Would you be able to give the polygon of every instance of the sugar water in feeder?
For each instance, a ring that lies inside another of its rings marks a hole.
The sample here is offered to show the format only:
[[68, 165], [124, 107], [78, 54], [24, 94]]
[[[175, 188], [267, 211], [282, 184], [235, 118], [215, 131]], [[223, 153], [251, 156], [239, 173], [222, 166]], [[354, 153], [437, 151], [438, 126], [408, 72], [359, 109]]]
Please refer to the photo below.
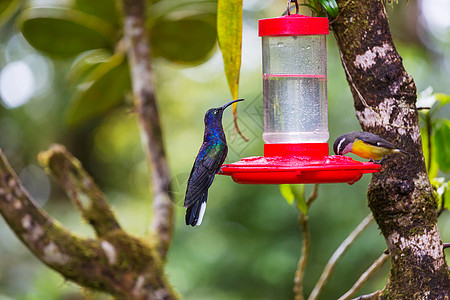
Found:
[[[263, 140], [267, 143], [318, 143], [327, 142], [329, 135], [328, 130], [327, 107], [326, 35], [328, 31], [328, 26], [322, 26], [320, 30], [301, 32], [302, 35], [286, 35], [285, 30], [281, 34], [273, 31], [272, 22], [279, 22], [291, 24], [302, 19], [310, 18], [297, 15], [275, 19], [260, 20], [260, 36], [262, 36], [263, 62], [263, 83], [264, 127]], [[311, 18], [318, 19], [319, 24], [323, 24], [323, 18]], [[311, 36], [310, 32], [317, 33]]]

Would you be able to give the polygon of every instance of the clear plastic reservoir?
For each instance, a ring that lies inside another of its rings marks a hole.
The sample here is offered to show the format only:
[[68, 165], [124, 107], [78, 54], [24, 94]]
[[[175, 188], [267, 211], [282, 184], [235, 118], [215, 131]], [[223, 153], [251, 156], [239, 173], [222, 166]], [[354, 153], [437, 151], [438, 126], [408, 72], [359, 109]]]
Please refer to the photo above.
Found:
[[267, 143], [318, 143], [327, 142], [329, 138], [327, 114], [327, 81], [326, 58], [326, 35], [290, 35], [288, 36], [262, 36], [263, 62], [263, 85], [264, 127], [263, 140]]

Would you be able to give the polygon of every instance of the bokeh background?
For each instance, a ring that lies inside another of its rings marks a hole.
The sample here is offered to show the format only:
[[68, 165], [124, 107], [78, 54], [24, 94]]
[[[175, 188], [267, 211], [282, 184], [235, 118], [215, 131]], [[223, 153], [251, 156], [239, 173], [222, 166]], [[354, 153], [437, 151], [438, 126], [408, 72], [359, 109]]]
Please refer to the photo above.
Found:
[[[277, 185], [237, 185], [228, 177], [218, 175], [209, 193], [208, 209], [202, 226], [193, 228], [184, 225], [183, 199], [187, 178], [203, 137], [203, 115], [208, 108], [219, 106], [231, 100], [223, 70], [222, 57], [216, 45], [203, 63], [195, 66], [174, 63], [160, 57], [153, 60], [156, 89], [176, 200], [175, 231], [168, 259], [167, 272], [169, 279], [185, 299], [291, 299], [294, 275], [301, 248], [301, 237], [296, 208], [288, 204], [281, 196]], [[139, 236], [147, 236], [152, 216], [148, 171], [135, 114], [131, 105], [122, 105], [93, 120], [74, 126], [67, 122], [67, 113], [74, 91], [69, 74], [75, 59], [49, 57], [32, 48], [17, 28], [17, 14], [0, 28], [0, 146], [26, 187], [42, 207], [66, 226], [79, 234], [93, 236], [91, 228], [81, 220], [79, 213], [37, 164], [36, 155], [54, 143], [62, 143], [79, 158], [107, 196], [124, 228]], [[419, 92], [431, 87], [435, 92], [450, 93], [450, 0], [410, 0], [387, 6], [391, 30], [407, 71], [413, 76]], [[225, 113], [224, 120], [230, 151], [226, 162], [232, 162], [248, 156], [262, 155], [262, 85], [260, 40], [257, 35], [257, 19], [281, 15], [286, 1], [244, 0], [243, 56], [239, 95], [247, 100], [239, 104], [239, 124], [250, 142], [244, 142], [239, 136], [233, 136], [231, 110]], [[310, 209], [309, 216], [312, 241], [310, 259], [305, 276], [305, 293], [309, 294], [331, 255], [343, 240], [369, 212], [365, 192], [371, 176], [366, 175], [356, 184], [322, 184], [319, 189], [319, 197]], [[0, 300], [23, 299], [106, 299], [105, 295], [84, 290], [64, 279], [38, 261], [20, 242], [0, 217]], [[385, 250], [385, 242], [373, 222], [341, 260], [320, 299], [336, 299], [349, 289], [360, 275]], [[328, 36], [328, 87], [330, 144], [342, 133], [360, 129], [354, 113], [353, 102], [340, 61], [334, 37]], [[389, 269], [387, 264], [362, 288], [361, 293], [367, 293], [383, 287]], [[443, 241], [450, 241], [450, 214], [444, 211], [438, 222]], [[32, 1], [32, 5], [48, 5], [59, 1]], [[126, 103], [131, 103], [129, 95], [125, 95]]]

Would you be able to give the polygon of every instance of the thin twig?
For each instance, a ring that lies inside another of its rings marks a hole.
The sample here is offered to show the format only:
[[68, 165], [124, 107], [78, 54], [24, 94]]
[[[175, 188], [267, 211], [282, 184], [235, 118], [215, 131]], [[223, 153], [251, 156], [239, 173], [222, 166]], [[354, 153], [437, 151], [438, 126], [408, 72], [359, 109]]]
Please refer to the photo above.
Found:
[[[301, 255], [299, 259], [297, 268], [294, 279], [294, 291], [296, 300], [304, 300], [303, 289], [303, 280], [308, 260], [310, 247], [310, 236], [309, 229], [308, 216], [300, 212], [299, 221], [301, 226], [302, 234], [302, 250]], [[316, 183], [312, 192], [308, 198], [307, 203], [308, 209], [310, 206], [318, 196], [318, 189], [319, 185]]]
[[[244, 139], [244, 141], [248, 142], [249, 140], [241, 131], [239, 127], [238, 122], [237, 109], [235, 110], [233, 110], [233, 116], [234, 126], [234, 130], [236, 130], [239, 135]], [[236, 105], [238, 104], [234, 104], [232, 105]]]
[[152, 227], [157, 239], [158, 251], [164, 260], [171, 242], [173, 230], [173, 202], [170, 183], [170, 173], [165, 151], [161, 126], [153, 83], [153, 73], [151, 63], [149, 36], [145, 24], [145, 14], [148, 12], [144, 0], [122, 0], [124, 15], [124, 35], [131, 73], [133, 93], [141, 127], [143, 130], [143, 141], [144, 145], [147, 149], [148, 159], [151, 164], [152, 174], [153, 207], [154, 211], [153, 222]]
[[310, 295], [308, 300], [312, 300], [317, 299], [323, 288], [329, 279], [338, 261], [348, 249], [351, 245], [362, 232], [373, 220], [372, 214], [368, 214], [358, 225], [341, 244], [331, 257], [328, 262], [324, 269], [322, 274]]
[[381, 291], [376, 291], [370, 294], [359, 296], [360, 297], [353, 299], [356, 300], [379, 300], [382, 293]]
[[314, 187], [314, 188], [312, 192], [308, 198], [306, 202], [308, 207], [309, 208], [316, 199], [317, 199], [318, 195], [319, 184], [315, 184]]
[[444, 249], [449, 248], [450, 248], [450, 243], [444, 243], [443, 246]]
[[310, 236], [308, 222], [308, 216], [300, 213], [299, 220], [301, 226], [302, 234], [302, 249], [300, 259], [299, 259], [297, 268], [294, 279], [294, 288], [293, 288], [295, 295], [295, 300], [304, 300], [303, 289], [303, 280], [306, 268], [309, 255], [310, 245]]
[[[390, 256], [383, 253], [368, 269], [364, 272], [352, 287], [352, 288], [337, 300], [344, 300], [351, 299], [356, 292], [364, 285], [377, 270], [383, 266]], [[360, 298], [363, 299], [365, 298]]]
[[79, 160], [72, 156], [63, 145], [53, 145], [50, 149], [39, 154], [39, 162], [47, 171], [60, 185], [65, 191], [68, 196], [76, 205], [80, 210], [85, 220], [93, 226], [98, 236], [102, 237], [107, 234], [116, 229], [120, 229], [119, 223], [115, 217], [113, 211], [105, 200], [102, 193], [93, 180], [83, 169]]

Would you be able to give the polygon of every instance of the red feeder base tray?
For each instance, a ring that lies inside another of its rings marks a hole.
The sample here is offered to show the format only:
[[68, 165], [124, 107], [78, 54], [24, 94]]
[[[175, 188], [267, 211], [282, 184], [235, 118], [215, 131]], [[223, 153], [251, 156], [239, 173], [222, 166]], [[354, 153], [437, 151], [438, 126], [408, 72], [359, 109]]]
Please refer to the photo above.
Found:
[[245, 184], [301, 184], [305, 183], [309, 184], [322, 183], [347, 183], [352, 184], [359, 180], [363, 174], [370, 173], [379, 172], [382, 165], [366, 162], [362, 162], [356, 161], [349, 157], [338, 155], [328, 156], [328, 143], [305, 143], [303, 144], [264, 144], [264, 157], [249, 157], [235, 163], [222, 165], [222, 169], [223, 175], [229, 175], [236, 183]]

